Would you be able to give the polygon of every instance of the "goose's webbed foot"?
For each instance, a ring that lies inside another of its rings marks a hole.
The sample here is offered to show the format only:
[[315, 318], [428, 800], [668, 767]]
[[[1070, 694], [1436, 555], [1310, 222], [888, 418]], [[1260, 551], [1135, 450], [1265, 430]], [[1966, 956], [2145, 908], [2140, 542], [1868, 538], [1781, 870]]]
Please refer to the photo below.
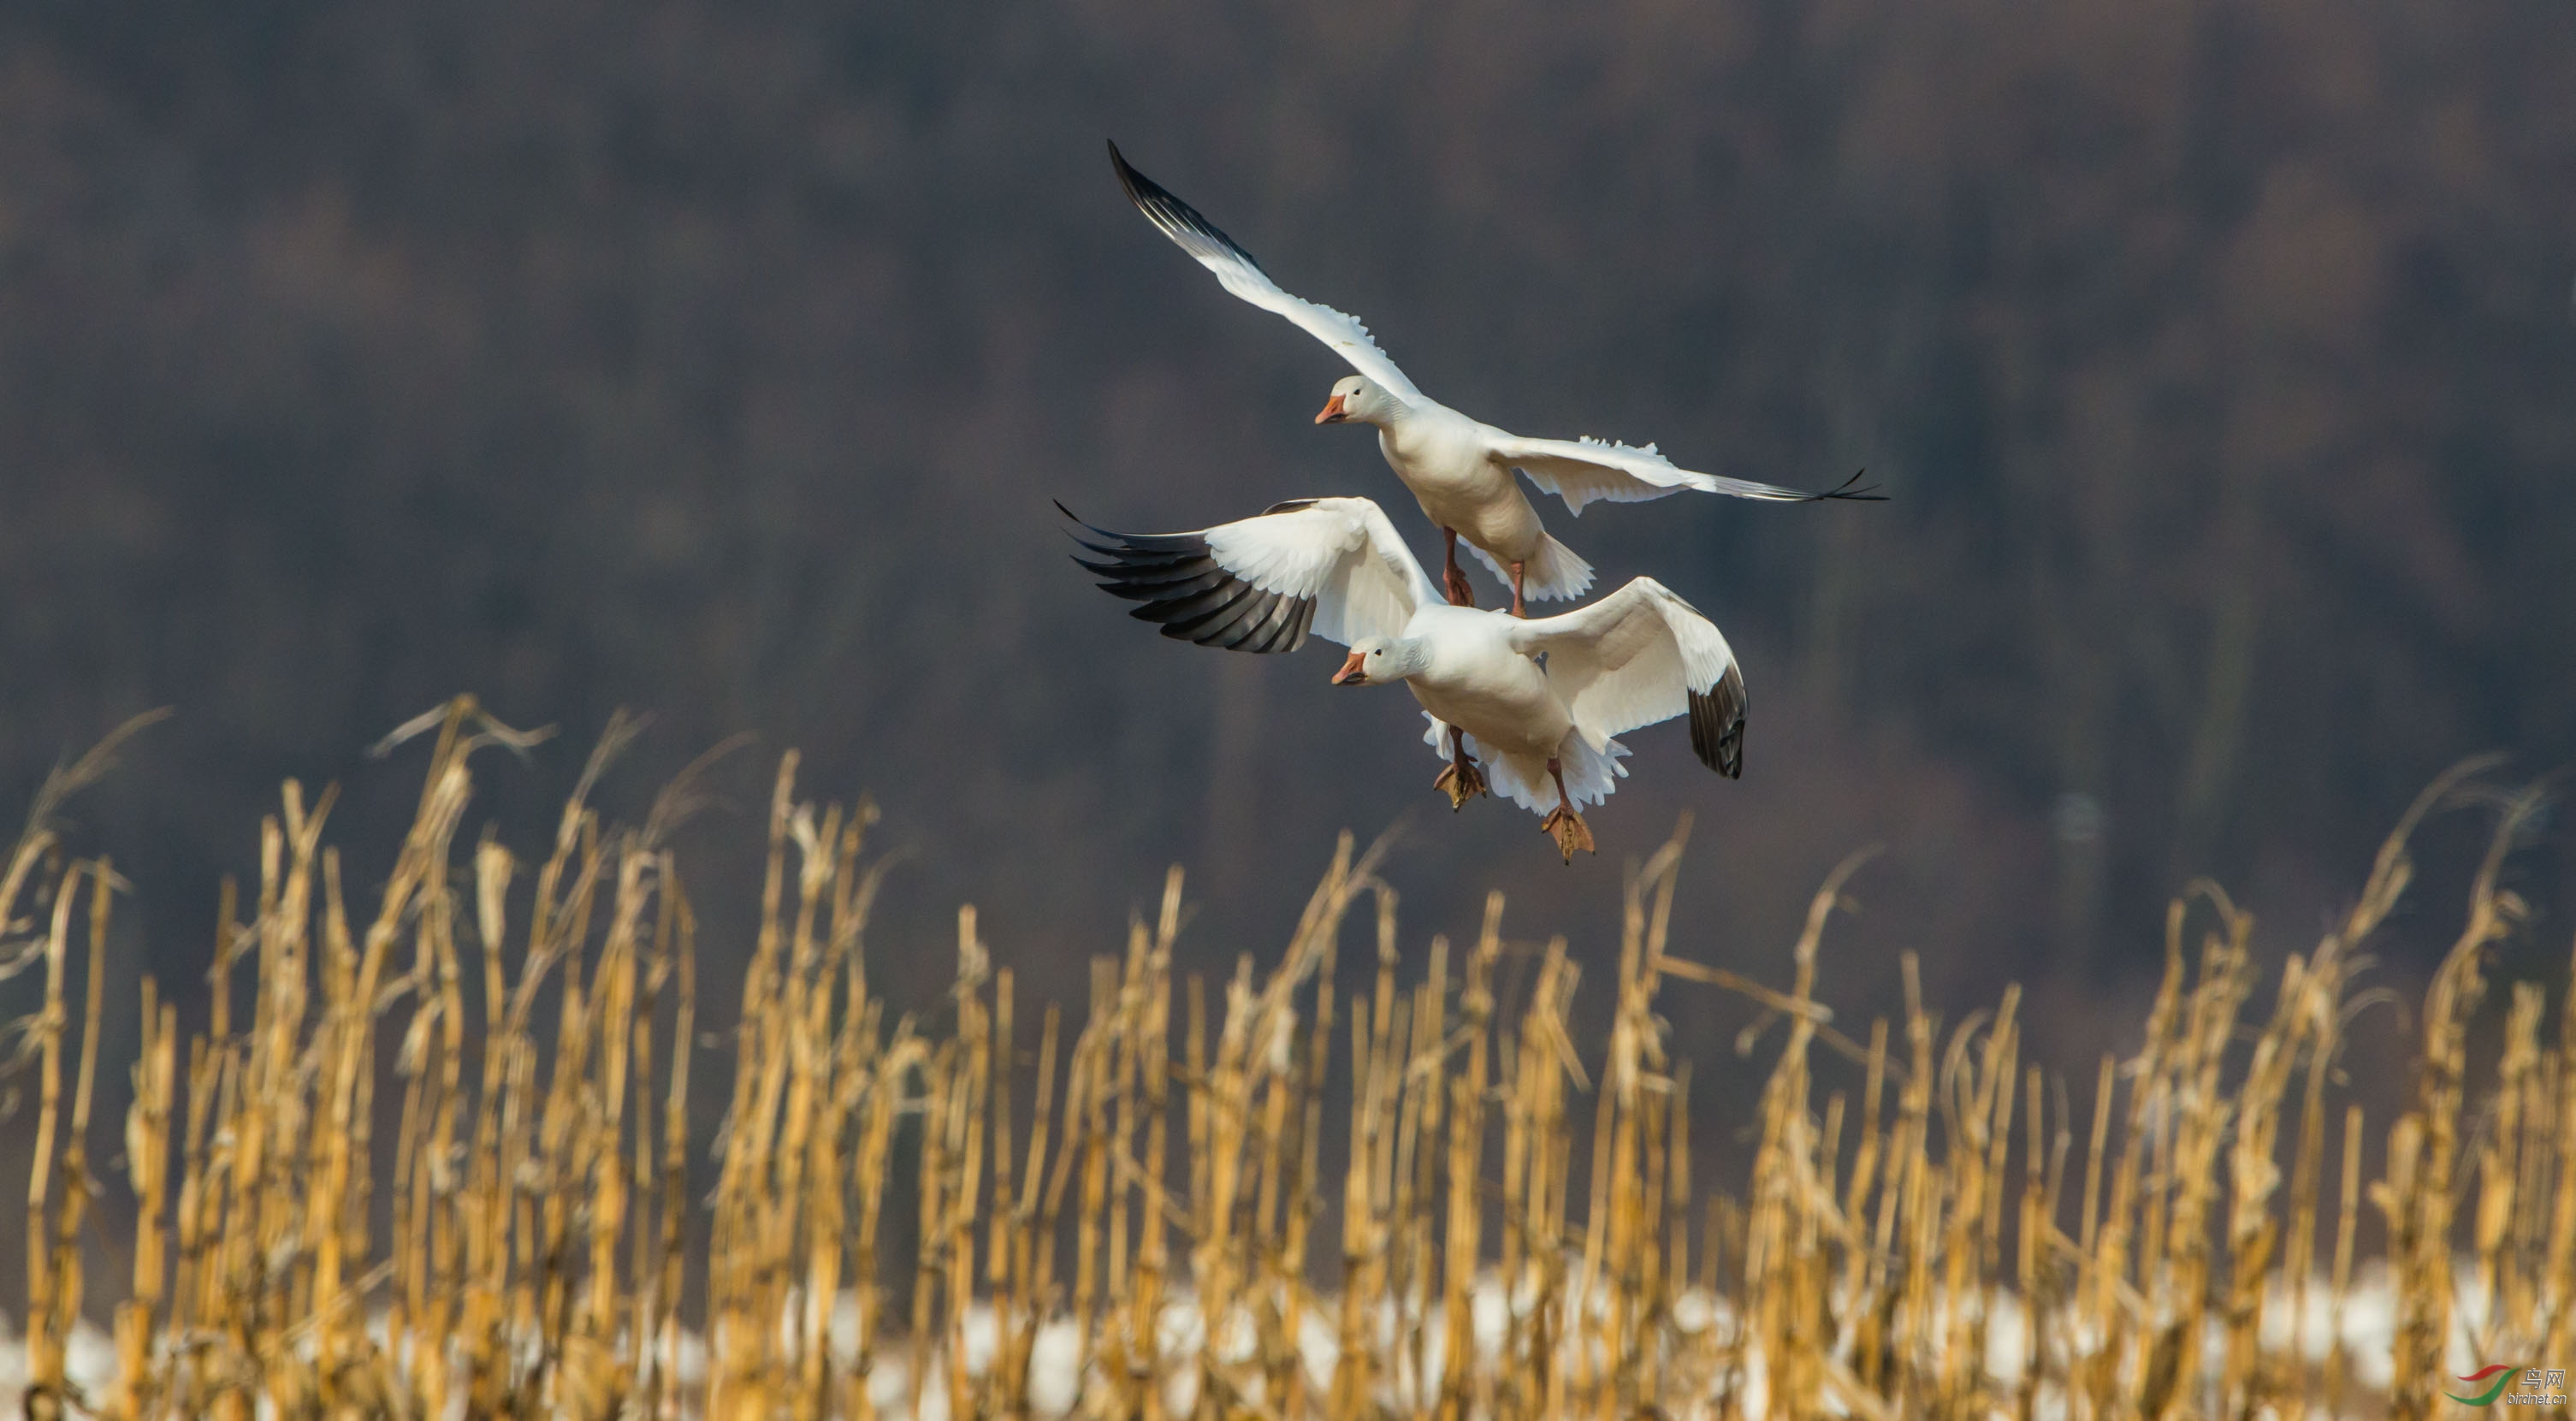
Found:
[[1579, 812], [1574, 809], [1563, 780], [1561, 760], [1552, 758], [1548, 763], [1548, 768], [1560, 796], [1560, 805], [1546, 816], [1542, 828], [1556, 840], [1565, 862], [1570, 865], [1573, 853], [1579, 849], [1588, 853], [1597, 853], [1592, 834]]
[[1448, 795], [1455, 813], [1470, 799], [1482, 795], [1491, 795], [1487, 778], [1478, 766], [1478, 762], [1464, 754], [1462, 750], [1455, 753], [1452, 763], [1437, 776], [1434, 786]]
[[1566, 863], [1570, 864], [1574, 851], [1580, 850], [1589, 853], [1597, 853], [1594, 838], [1582, 816], [1568, 808], [1560, 807], [1549, 812], [1543, 824], [1543, 831], [1553, 835]]

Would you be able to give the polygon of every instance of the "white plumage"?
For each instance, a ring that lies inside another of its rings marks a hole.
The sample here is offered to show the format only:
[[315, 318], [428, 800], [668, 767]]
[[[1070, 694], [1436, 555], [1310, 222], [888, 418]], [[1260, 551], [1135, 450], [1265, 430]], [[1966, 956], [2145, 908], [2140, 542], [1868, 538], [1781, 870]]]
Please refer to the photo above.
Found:
[[[1566, 796], [1576, 808], [1603, 802], [1615, 790], [1615, 780], [1629, 773], [1618, 761], [1632, 754], [1628, 747], [1616, 740], [1606, 741], [1603, 749], [1595, 751], [1580, 734], [1567, 738], [1560, 758]], [[1540, 766], [1538, 774], [1526, 776], [1514, 758], [1492, 755], [1484, 742], [1467, 732], [1465, 746], [1467, 754], [1481, 762], [1494, 793], [1535, 813], [1545, 815], [1557, 804], [1556, 787]], [[1423, 739], [1444, 762], [1453, 757], [1448, 737], [1456, 728], [1426, 709], [1422, 714], [1427, 726]]]
[[1534, 621], [1446, 603], [1379, 507], [1363, 498], [1323, 498], [1282, 503], [1256, 517], [1193, 532], [1133, 536], [1082, 525], [1092, 537], [1081, 544], [1100, 560], [1076, 557], [1113, 594], [1141, 604], [1131, 615], [1160, 624], [1165, 636], [1238, 651], [1285, 652], [1300, 647], [1310, 632], [1351, 648], [1335, 684], [1405, 682], [1432, 721], [1428, 741], [1452, 763], [1437, 781], [1457, 806], [1488, 785], [1546, 819], [1566, 854], [1592, 845], [1578, 806], [1605, 800], [1623, 775], [1621, 733], [1687, 714], [1697, 757], [1729, 778], [1740, 776], [1746, 700], [1741, 673], [1722, 632], [1654, 579], [1641, 577], [1589, 606]]
[[1575, 516], [1593, 501], [1637, 502], [1691, 490], [1771, 501], [1876, 498], [1850, 483], [1824, 494], [1680, 469], [1655, 449], [1585, 438], [1570, 441], [1521, 437], [1475, 420], [1424, 395], [1372, 339], [1358, 318], [1285, 292], [1250, 254], [1184, 202], [1130, 166], [1111, 144], [1112, 161], [1131, 200], [1168, 237], [1216, 275], [1226, 290], [1254, 305], [1282, 316], [1333, 348], [1359, 373], [1337, 383], [1317, 423], [1365, 422], [1378, 427], [1381, 453], [1447, 540], [1444, 586], [1451, 601], [1473, 603], [1455, 556], [1461, 538], [1513, 592], [1515, 614], [1527, 600], [1573, 600], [1591, 585], [1592, 569], [1545, 531], [1530, 500], [1511, 475], [1516, 468], [1542, 491], [1559, 496]]

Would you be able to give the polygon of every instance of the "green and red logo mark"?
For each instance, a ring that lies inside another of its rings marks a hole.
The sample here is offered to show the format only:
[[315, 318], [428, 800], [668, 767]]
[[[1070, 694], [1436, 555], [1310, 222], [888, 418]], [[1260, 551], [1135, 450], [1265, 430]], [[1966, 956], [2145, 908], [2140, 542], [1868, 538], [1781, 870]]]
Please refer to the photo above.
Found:
[[2475, 1385], [2493, 1380], [2483, 1392], [2469, 1397], [2445, 1392], [2447, 1398], [2469, 1406], [2482, 1408], [2492, 1405], [2512, 1382], [2520, 1369], [2518, 1365], [2495, 1364], [2485, 1367], [2473, 1373], [2460, 1376], [2459, 1380]]

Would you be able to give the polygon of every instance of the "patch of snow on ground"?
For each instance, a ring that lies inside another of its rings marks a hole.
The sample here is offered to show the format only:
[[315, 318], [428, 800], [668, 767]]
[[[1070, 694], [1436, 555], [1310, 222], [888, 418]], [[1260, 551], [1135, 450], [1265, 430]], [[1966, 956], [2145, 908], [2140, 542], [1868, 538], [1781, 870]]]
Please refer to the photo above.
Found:
[[[1400, 1405], [1437, 1395], [1446, 1356], [1446, 1311], [1437, 1303], [1419, 1318], [1401, 1318], [1383, 1304], [1361, 1323], [1377, 1358], [1383, 1394]], [[2376, 1392], [2390, 1383], [2396, 1300], [2384, 1267], [2368, 1265], [2341, 1304], [2341, 1338], [2355, 1383]], [[887, 1421], [949, 1421], [948, 1360], [934, 1352], [932, 1371], [919, 1379], [918, 1414], [914, 1403], [917, 1348], [896, 1340], [872, 1348], [868, 1393]], [[1087, 1381], [1099, 1381], [1096, 1358], [1086, 1364], [1080, 1337], [1069, 1320], [1045, 1322], [1030, 1346], [1030, 1399], [1036, 1415], [1060, 1418], [1074, 1410]], [[2291, 1347], [2321, 1363], [2331, 1350], [2335, 1302], [2323, 1280], [2312, 1284], [2300, 1310], [2291, 1290], [2276, 1281], [2267, 1293], [2261, 1343], [2274, 1352]], [[2021, 1377], [2030, 1345], [2029, 1321], [2017, 1298], [1999, 1294], [1987, 1304], [1985, 1369], [1998, 1384], [2010, 1385]], [[1304, 1311], [1295, 1350], [1310, 1395], [1330, 1386], [1340, 1357], [1338, 1300], [1326, 1296]], [[100, 1398], [115, 1379], [116, 1359], [110, 1334], [84, 1320], [68, 1340], [66, 1373], [85, 1397]], [[1480, 1361], [1501, 1354], [1518, 1301], [1489, 1276], [1470, 1295], [1471, 1350]], [[2459, 1276], [2449, 1360], [2456, 1372], [2477, 1366], [2473, 1340], [2483, 1321], [2485, 1302], [2466, 1267]], [[1177, 1291], [1155, 1322], [1165, 1355], [1190, 1355], [1202, 1346], [1204, 1327], [1192, 1296]], [[25, 1351], [12, 1319], [0, 1313], [0, 1417], [18, 1412], [28, 1380]], [[1000, 1340], [991, 1308], [977, 1305], [963, 1319], [964, 1362], [969, 1375], [982, 1377], [992, 1365]], [[857, 1362], [858, 1310], [854, 1294], [843, 1294], [830, 1311], [824, 1333], [835, 1366], [846, 1371]], [[1672, 1320], [1684, 1333], [1730, 1330], [1736, 1322], [1725, 1301], [1692, 1291], [1678, 1300]], [[708, 1339], [686, 1330], [679, 1337], [678, 1378], [692, 1417], [709, 1373]], [[1764, 1358], [1747, 1348], [1736, 1399], [1747, 1415], [1761, 1415], [1768, 1401]], [[1200, 1383], [1196, 1368], [1179, 1366], [1166, 1381], [1164, 1403], [1173, 1415], [1194, 1410]], [[1248, 1322], [1238, 1321], [1212, 1350], [1220, 1365], [1253, 1361], [1257, 1346]], [[2212, 1380], [2223, 1363], [2224, 1333], [2214, 1324], [2203, 1340], [2204, 1364]], [[2067, 1346], [2071, 1322], [2049, 1329], [2052, 1353]], [[1260, 1403], [1261, 1377], [1244, 1377], [1249, 1399]], [[368, 1333], [382, 1346], [385, 1319], [371, 1318]], [[2054, 1413], [2056, 1399], [2043, 1395], [2041, 1412]], [[2089, 1350], [2093, 1339], [2075, 1334], [2074, 1346]]]

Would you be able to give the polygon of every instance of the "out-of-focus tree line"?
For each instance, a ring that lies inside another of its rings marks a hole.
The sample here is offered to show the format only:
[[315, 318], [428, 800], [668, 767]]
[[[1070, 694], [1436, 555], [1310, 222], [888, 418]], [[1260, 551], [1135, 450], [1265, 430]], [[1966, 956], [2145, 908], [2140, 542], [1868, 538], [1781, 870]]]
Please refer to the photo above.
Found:
[[[1224, 949], [1274, 947], [1336, 832], [1418, 812], [1394, 871], [1417, 934], [1466, 930], [1487, 887], [1507, 888], [1521, 932], [1611, 930], [1619, 863], [1697, 813], [1686, 925], [1699, 955], [1772, 968], [1816, 879], [1851, 846], [1887, 841], [1840, 967], [1848, 995], [1885, 1000], [1896, 945], [1920, 949], [1931, 983], [2021, 974], [2056, 1005], [2033, 1031], [2090, 1058], [2088, 999], [2152, 978], [2164, 896], [2211, 873], [2310, 930], [2420, 784], [2463, 753], [2499, 747], [2542, 769], [2576, 752], [2576, 13], [2560, 0], [2196, 0], [1426, 4], [258, 2], [12, 5], [0, 14], [0, 789], [22, 801], [48, 762], [139, 708], [181, 708], [81, 812], [179, 961], [198, 963], [217, 873], [248, 868], [279, 777], [346, 780], [351, 833], [406, 817], [408, 761], [370, 765], [361, 747], [457, 689], [567, 740], [484, 778], [532, 826], [616, 705], [657, 715], [628, 795], [733, 731], [802, 747], [815, 793], [872, 790], [911, 857], [887, 910], [929, 937], [970, 896], [1004, 958], [1062, 997], [1172, 858], [1215, 896], [1197, 929]], [[1892, 503], [1784, 508], [1694, 497], [1548, 520], [1613, 581], [1651, 571], [1719, 618], [1745, 661], [1754, 704], [1742, 785], [1700, 772], [1674, 726], [1632, 736], [1634, 776], [1594, 818], [1604, 855], [1562, 871], [1527, 816], [1494, 802], [1442, 813], [1408, 698], [1326, 690], [1323, 653], [1255, 662], [1160, 642], [1068, 566], [1049, 498], [1109, 526], [1196, 527], [1311, 492], [1368, 493], [1434, 545], [1362, 433], [1307, 424], [1341, 367], [1304, 335], [1227, 297], [1123, 203], [1102, 137], [1241, 238], [1290, 289], [1358, 313], [1436, 397], [1526, 433], [1654, 439], [1686, 466], [1823, 487], [1866, 465]], [[734, 808], [697, 829], [749, 881], [766, 751], [734, 762]]]

